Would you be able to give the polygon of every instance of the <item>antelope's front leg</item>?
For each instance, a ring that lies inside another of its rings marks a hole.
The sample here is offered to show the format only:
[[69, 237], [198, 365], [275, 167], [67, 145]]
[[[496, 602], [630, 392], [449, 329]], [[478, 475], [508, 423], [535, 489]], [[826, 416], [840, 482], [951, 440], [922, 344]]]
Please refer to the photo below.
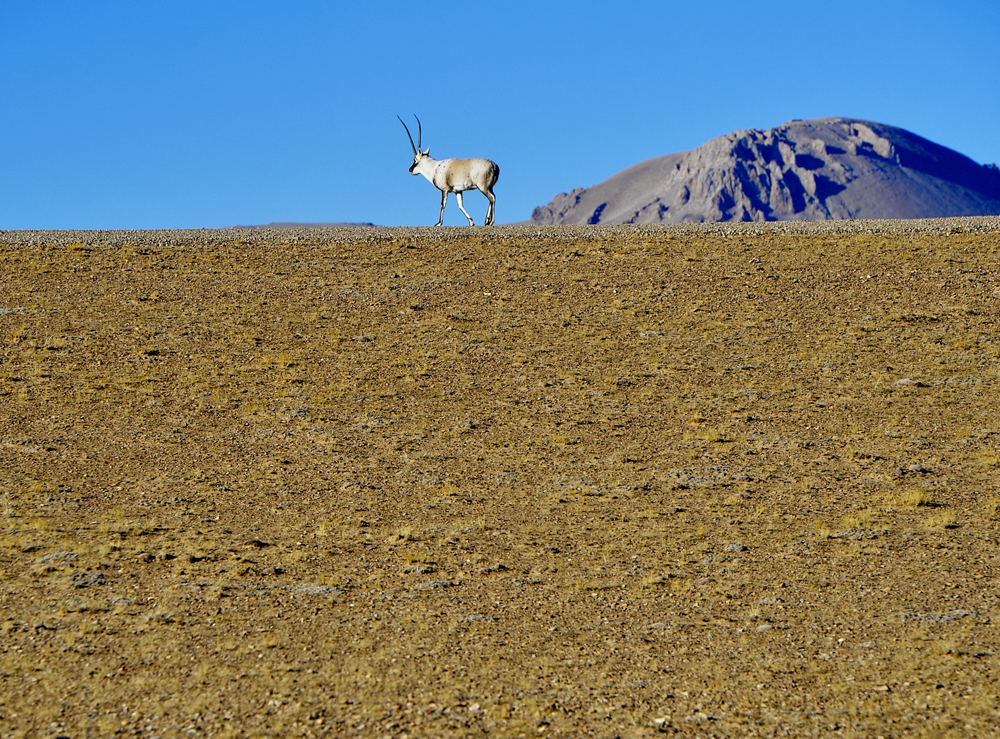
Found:
[[436, 226], [442, 226], [445, 209], [448, 197], [448, 191], [443, 189], [442, 194], [442, 198], [440, 215], [439, 220]]
[[470, 226], [475, 225], [473, 219], [464, 208], [463, 199], [463, 193], [460, 191], [456, 191], [456, 196], [460, 208], [464, 214], [465, 214], [469, 221]]

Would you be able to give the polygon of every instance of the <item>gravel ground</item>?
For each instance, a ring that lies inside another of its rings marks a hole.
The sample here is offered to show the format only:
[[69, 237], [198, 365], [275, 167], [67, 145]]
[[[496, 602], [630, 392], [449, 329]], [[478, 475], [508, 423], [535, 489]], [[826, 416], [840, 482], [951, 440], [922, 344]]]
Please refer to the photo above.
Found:
[[1000, 229], [1000, 216], [902, 220], [850, 220], [648, 225], [551, 226], [511, 225], [492, 227], [374, 227], [320, 228], [268, 227], [140, 231], [117, 230], [79, 231], [0, 231], [0, 243], [13, 247], [47, 244], [67, 244], [85, 240], [96, 244], [117, 245], [160, 245], [185, 243], [193, 240], [205, 244], [230, 244], [236, 234], [247, 244], [294, 243], [298, 241], [333, 240], [346, 244], [421, 238], [445, 242], [459, 242], [471, 235], [481, 238], [488, 236], [499, 242], [529, 238], [590, 241], [627, 236], [699, 235], [750, 236], [788, 234], [908, 234], [912, 233], [946, 235], [958, 233], [992, 233]]
[[1000, 218], [917, 221], [581, 227], [0, 232], [0, 736], [723, 736], [988, 737], [1000, 722], [996, 626], [1000, 544], [1000, 330]]

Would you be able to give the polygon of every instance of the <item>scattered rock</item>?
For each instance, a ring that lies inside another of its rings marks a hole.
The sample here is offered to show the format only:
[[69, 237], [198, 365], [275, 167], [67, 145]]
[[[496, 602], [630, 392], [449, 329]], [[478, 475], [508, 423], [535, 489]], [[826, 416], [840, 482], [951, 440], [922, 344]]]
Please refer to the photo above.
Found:
[[894, 614], [899, 618], [903, 620], [914, 620], [929, 623], [946, 623], [968, 617], [975, 618], [979, 618], [978, 611], [956, 609], [948, 612], [928, 612], [924, 613], [916, 612], [909, 612]]
[[437, 571], [437, 568], [428, 564], [419, 563], [403, 569], [405, 574], [429, 574]]
[[171, 611], [159, 610], [146, 615], [145, 620], [149, 623], [160, 623], [167, 624], [176, 622], [176, 616]]
[[72, 562], [80, 557], [77, 553], [69, 551], [62, 552], [54, 552], [39, 558], [38, 562], [41, 564], [57, 562]]
[[496, 563], [491, 565], [484, 565], [476, 569], [475, 572], [482, 575], [489, 574], [496, 572], [503, 572], [508, 571], [508, 567], [502, 563]]
[[414, 586], [414, 589], [421, 590], [430, 590], [447, 588], [459, 586], [461, 583], [449, 580], [440, 580], [438, 581], [431, 581], [419, 584]]
[[74, 588], [83, 588], [103, 585], [109, 582], [103, 573], [96, 573], [79, 571], [72, 574], [71, 581]]

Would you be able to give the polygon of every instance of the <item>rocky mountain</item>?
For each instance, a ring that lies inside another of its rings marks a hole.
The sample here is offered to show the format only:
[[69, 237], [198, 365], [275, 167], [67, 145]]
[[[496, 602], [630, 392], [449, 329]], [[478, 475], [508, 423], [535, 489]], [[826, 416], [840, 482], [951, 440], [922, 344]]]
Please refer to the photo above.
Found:
[[694, 150], [653, 158], [635, 165], [594, 186], [560, 194], [547, 205], [533, 210], [532, 224], [665, 223], [732, 221], [860, 219], [897, 219], [1000, 214], [1000, 170], [994, 165], [981, 165], [956, 152], [894, 126], [847, 118], [825, 118], [812, 120], [794, 120], [774, 129], [737, 131], [715, 139]]

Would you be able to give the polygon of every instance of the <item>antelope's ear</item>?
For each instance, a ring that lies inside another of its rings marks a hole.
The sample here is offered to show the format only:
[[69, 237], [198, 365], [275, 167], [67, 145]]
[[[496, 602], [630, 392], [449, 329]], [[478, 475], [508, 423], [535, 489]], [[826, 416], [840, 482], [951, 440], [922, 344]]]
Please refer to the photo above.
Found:
[[424, 151], [424, 155], [427, 156], [429, 155], [430, 149], [429, 147]]

